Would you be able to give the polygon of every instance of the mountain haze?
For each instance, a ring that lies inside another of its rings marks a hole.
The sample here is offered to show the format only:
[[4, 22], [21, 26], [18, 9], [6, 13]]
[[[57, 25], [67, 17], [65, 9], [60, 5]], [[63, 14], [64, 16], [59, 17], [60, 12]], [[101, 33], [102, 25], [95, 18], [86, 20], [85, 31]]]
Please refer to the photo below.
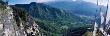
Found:
[[[100, 12], [99, 11], [100, 10], [99, 6], [96, 5], [96, 4], [84, 1], [80, 1], [76, 0], [77, 1], [64, 1], [52, 2], [44, 3], [46, 4], [56, 8], [63, 9], [68, 11], [72, 11], [70, 12], [74, 14], [75, 13], [76, 14], [89, 16], [93, 16], [97, 14], [98, 16]], [[101, 6], [102, 8], [102, 12], [105, 12], [106, 8], [105, 6]], [[98, 10], [98, 11], [97, 13], [96, 10]]]

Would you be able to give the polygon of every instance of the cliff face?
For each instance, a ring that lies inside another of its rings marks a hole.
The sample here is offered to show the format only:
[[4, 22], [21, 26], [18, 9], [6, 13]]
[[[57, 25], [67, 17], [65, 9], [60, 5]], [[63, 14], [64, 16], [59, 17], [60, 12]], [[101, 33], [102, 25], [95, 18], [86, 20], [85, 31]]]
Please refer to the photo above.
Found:
[[11, 36], [14, 36], [14, 29], [13, 24], [15, 24], [13, 17], [13, 12], [12, 14], [13, 10], [9, 7], [8, 6], [6, 7], [6, 5], [2, 6], [5, 7], [7, 8], [3, 9], [1, 7], [0, 12], [1, 17], [0, 15], [1, 19], [0, 17], [1, 20], [0, 23], [1, 21], [1, 29], [3, 32], [2, 31], [2, 36], [9, 36], [7, 35]]
[[11, 7], [7, 5], [4, 5], [2, 2], [0, 5], [0, 36], [40, 36], [39, 28], [37, 24], [30, 15], [29, 17], [28, 14], [24, 13], [26, 11], [21, 9], [23, 8]]
[[[35, 36], [34, 35], [40, 36], [39, 28], [37, 24], [33, 19], [32, 17], [25, 13], [27, 11], [21, 8], [18, 8], [13, 6], [12, 8], [14, 12], [12, 13], [14, 13], [14, 17], [19, 30], [18, 30], [21, 35], [24, 31], [24, 35], [25, 34], [28, 36], [33, 36], [31, 35]], [[20, 30], [22, 31], [19, 31]]]

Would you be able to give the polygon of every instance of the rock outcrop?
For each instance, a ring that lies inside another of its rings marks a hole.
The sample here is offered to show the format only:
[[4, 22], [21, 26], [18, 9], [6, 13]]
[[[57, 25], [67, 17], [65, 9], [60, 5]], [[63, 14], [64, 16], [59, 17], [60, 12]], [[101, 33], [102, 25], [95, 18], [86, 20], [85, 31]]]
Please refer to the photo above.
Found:
[[[37, 24], [32, 18], [32, 17], [27, 15], [27, 14], [22, 15], [23, 13], [22, 9], [19, 9], [15, 7], [11, 7], [2, 3], [0, 5], [0, 36], [41, 36], [40, 33], [39, 28]], [[22, 18], [25, 18], [25, 20], [21, 18], [23, 17], [20, 16], [27, 16]], [[3, 2], [3, 1], [2, 0], [2, 2]], [[4, 1], [4, 3], [5, 3], [5, 2]], [[17, 9], [14, 9], [15, 8]]]

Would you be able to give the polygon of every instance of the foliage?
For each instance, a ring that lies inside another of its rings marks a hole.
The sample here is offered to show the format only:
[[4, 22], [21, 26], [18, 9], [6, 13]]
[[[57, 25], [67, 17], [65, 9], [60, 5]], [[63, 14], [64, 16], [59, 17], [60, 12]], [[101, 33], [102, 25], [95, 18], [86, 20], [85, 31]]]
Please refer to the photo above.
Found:
[[[48, 36], [66, 36], [70, 28], [73, 29], [81, 27], [85, 27], [86, 26], [90, 27], [90, 26], [86, 25], [91, 23], [86, 23], [89, 21], [85, 21], [84, 18], [81, 18], [77, 16], [73, 15], [72, 14], [67, 12], [67, 11], [60, 9], [54, 8], [44, 4], [40, 3], [32, 3], [30, 4], [20, 4], [22, 5], [18, 4], [20, 5], [14, 5], [17, 7], [23, 8], [27, 11], [23, 11], [26, 12], [33, 17], [36, 22], [37, 22], [40, 28], [40, 31], [43, 35]], [[26, 17], [27, 16], [23, 15], [24, 13], [21, 15], [22, 19], [25, 19], [22, 17]], [[20, 11], [22, 10], [18, 10], [16, 11]]]
[[20, 15], [18, 16], [22, 19], [20, 20], [26, 21], [28, 14], [26, 13], [27, 11], [25, 9], [17, 7], [13, 6], [15, 7], [12, 7], [15, 14], [16, 13], [15, 15]]

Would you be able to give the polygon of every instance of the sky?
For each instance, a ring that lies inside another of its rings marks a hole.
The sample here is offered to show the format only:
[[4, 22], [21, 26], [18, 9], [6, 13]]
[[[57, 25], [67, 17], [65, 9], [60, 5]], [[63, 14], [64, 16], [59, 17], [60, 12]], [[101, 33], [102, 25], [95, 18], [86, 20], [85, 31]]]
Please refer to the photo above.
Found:
[[[13, 5], [14, 4], [29, 4], [31, 2], [43, 3], [48, 2], [61, 1], [77, 1], [75, 0], [9, 0], [9, 4]], [[99, 5], [103, 5], [106, 6], [107, 0], [100, 0], [102, 1], [99, 0], [101, 4]], [[96, 1], [98, 0], [84, 0], [82, 1], [90, 2], [96, 4]]]
[[36, 2], [36, 0], [9, 0], [9, 4], [13, 5], [14, 4], [29, 4], [31, 2]]

